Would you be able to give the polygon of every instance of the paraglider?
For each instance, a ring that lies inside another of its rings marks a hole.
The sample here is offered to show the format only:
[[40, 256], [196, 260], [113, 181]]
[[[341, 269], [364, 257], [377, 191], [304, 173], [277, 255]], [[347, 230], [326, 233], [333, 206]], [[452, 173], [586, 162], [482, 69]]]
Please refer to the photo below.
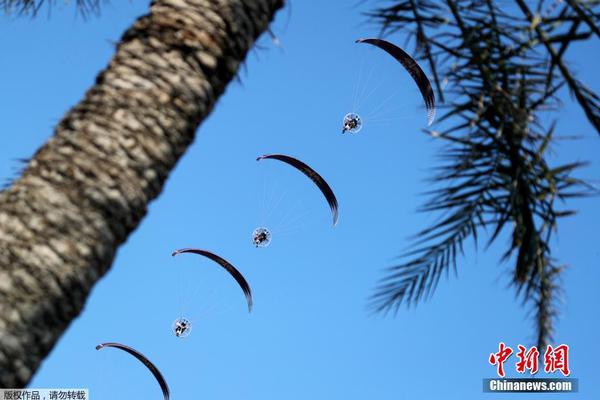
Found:
[[338, 221], [338, 203], [334, 193], [331, 188], [323, 178], [313, 169], [303, 162], [295, 158], [281, 154], [268, 154], [257, 157], [257, 161], [265, 159], [275, 159], [291, 165], [312, 180], [317, 186], [325, 197], [330, 207], [333, 217], [333, 225], [335, 226]]
[[190, 248], [185, 248], [174, 251], [171, 256], [175, 256], [184, 253], [191, 253], [203, 256], [208, 258], [215, 262], [225, 269], [236, 281], [242, 290], [246, 298], [249, 313], [252, 309], [253, 301], [250, 287], [246, 280], [240, 272], [230, 263], [221, 257], [211, 252], [205, 250]]
[[354, 113], [349, 113], [344, 116], [343, 122], [342, 133], [350, 132], [351, 133], [358, 133], [362, 128], [362, 119], [358, 114]]
[[257, 247], [266, 247], [270, 244], [271, 240], [271, 234], [270, 230], [264, 227], [259, 227], [254, 230], [252, 234], [252, 241], [256, 248]]
[[155, 378], [159, 384], [161, 388], [163, 394], [164, 400], [169, 400], [170, 396], [170, 391], [168, 386], [164, 378], [156, 366], [149, 360], [143, 355], [136, 350], [120, 343], [109, 342], [107, 343], [103, 343], [96, 346], [96, 351], [107, 347], [111, 347], [119, 349], [124, 351], [128, 353], [136, 358], [140, 361], [148, 368]]
[[435, 117], [435, 97], [433, 89], [429, 80], [422, 69], [410, 55], [395, 45], [383, 39], [369, 38], [355, 40], [358, 43], [367, 43], [382, 49], [396, 59], [410, 74], [413, 79], [416, 83], [421, 93], [427, 109], [428, 126], [432, 124]]
[[187, 337], [191, 333], [192, 327], [191, 321], [183, 317], [180, 317], [174, 321], [172, 328], [174, 333], [176, 337], [183, 338]]

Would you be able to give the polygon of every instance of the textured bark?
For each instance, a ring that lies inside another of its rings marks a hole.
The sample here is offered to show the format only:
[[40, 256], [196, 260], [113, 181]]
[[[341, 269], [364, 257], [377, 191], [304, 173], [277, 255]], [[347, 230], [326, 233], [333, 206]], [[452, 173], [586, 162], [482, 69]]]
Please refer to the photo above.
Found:
[[20, 178], [10, 187], [0, 193], [0, 387], [22, 387], [26, 384], [72, 320], [81, 312], [90, 289], [109, 269], [118, 247], [137, 226], [146, 213], [149, 202], [159, 194], [169, 173], [192, 140], [199, 124], [209, 113], [258, 36], [267, 28], [276, 10], [282, 6], [283, 0], [154, 0], [148, 14], [140, 18], [125, 33], [114, 57], [81, 102], [66, 114], [55, 130], [53, 137], [37, 151]]

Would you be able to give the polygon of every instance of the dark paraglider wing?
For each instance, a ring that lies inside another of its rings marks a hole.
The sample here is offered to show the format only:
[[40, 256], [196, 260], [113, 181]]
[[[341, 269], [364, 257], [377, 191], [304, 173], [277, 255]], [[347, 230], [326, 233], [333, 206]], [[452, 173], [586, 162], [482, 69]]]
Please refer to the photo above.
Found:
[[416, 83], [422, 95], [427, 109], [428, 125], [431, 125], [434, 119], [436, 110], [435, 105], [435, 97], [433, 89], [429, 80], [424, 72], [414, 59], [407, 53], [395, 45], [383, 39], [369, 38], [356, 40], [357, 43], [367, 43], [375, 46], [385, 51], [402, 64], [404, 68], [408, 71], [413, 79]]
[[252, 311], [253, 302], [252, 295], [250, 287], [248, 283], [241, 273], [230, 263], [226, 260], [219, 256], [211, 252], [205, 250], [190, 248], [185, 248], [183, 249], [179, 249], [172, 253], [172, 257], [182, 253], [191, 253], [203, 256], [208, 258], [217, 263], [230, 273], [236, 281], [243, 291], [245, 295], [247, 301], [249, 313]]
[[149, 360], [143, 355], [136, 350], [123, 344], [110, 342], [108, 343], [103, 343], [96, 346], [96, 351], [106, 347], [112, 347], [117, 348], [126, 352], [133, 356], [143, 363], [150, 371], [158, 382], [160, 386], [165, 400], [169, 400], [170, 396], [169, 388], [164, 378], [156, 366]]
[[331, 188], [323, 178], [314, 170], [306, 164], [299, 160], [289, 156], [280, 154], [266, 154], [268, 155], [263, 155], [257, 158], [257, 162], [263, 159], [275, 159], [291, 165], [303, 173], [313, 181], [324, 195], [330, 207], [333, 214], [333, 225], [335, 226], [338, 221], [338, 203], [334, 193]]

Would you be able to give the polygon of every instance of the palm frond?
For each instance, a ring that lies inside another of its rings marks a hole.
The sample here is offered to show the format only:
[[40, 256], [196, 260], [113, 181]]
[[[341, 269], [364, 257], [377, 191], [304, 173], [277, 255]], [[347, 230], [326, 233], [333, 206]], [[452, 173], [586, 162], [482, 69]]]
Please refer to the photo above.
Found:
[[401, 263], [392, 267], [377, 287], [371, 301], [373, 309], [380, 312], [397, 312], [402, 304], [412, 305], [431, 295], [443, 274], [456, 267], [466, 241], [471, 240], [477, 245], [479, 233], [488, 232], [487, 246], [493, 244], [502, 232], [509, 232], [511, 239], [502, 259], [514, 263], [513, 284], [525, 303], [530, 304], [534, 312], [538, 344], [541, 348], [550, 341], [557, 310], [560, 267], [552, 257], [551, 246], [559, 218], [572, 215], [573, 210], [559, 208], [559, 203], [569, 198], [592, 193], [591, 186], [572, 175], [583, 165], [580, 161], [552, 167], [547, 162], [549, 150], [555, 142], [555, 123], [543, 123], [543, 117], [562, 105], [556, 94], [564, 85], [569, 88], [596, 130], [600, 133], [600, 103], [597, 95], [576, 78], [563, 58], [570, 44], [595, 36], [599, 20], [599, 1], [579, 1], [555, 2], [515, 0], [514, 7], [488, 0], [447, 0], [440, 2], [425, 0], [396, 0], [391, 5], [374, 10], [369, 16], [382, 26], [384, 35], [402, 31], [412, 36], [418, 50], [417, 57], [427, 62], [436, 82], [439, 74], [447, 83], [445, 113], [437, 120], [445, 129], [436, 131], [434, 137], [445, 144], [439, 153], [440, 164], [433, 169], [432, 180], [436, 186], [421, 211], [442, 213], [441, 219], [415, 236], [413, 249], [403, 255]]
[[[35, 16], [39, 14], [40, 10], [46, 5], [49, 9], [56, 4], [56, 0], [0, 0], [0, 8], [7, 14], [11, 14]], [[64, 4], [74, 3], [78, 12], [85, 17], [92, 14], [99, 14], [102, 0], [65, 0]]]

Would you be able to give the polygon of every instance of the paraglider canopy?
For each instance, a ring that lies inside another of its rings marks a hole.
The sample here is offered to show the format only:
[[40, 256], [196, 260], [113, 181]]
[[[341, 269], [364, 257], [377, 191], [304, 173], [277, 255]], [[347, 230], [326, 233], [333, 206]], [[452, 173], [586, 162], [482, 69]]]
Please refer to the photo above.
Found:
[[236, 281], [244, 293], [246, 298], [249, 312], [251, 312], [253, 303], [251, 290], [249, 284], [243, 276], [231, 263], [219, 256], [209, 251], [200, 249], [190, 248], [185, 248], [174, 251], [171, 256], [175, 256], [184, 253], [191, 253], [203, 256], [210, 259], [218, 264], [226, 270]]
[[325, 197], [331, 209], [333, 216], [333, 225], [335, 226], [338, 221], [338, 203], [335, 194], [327, 182], [312, 168], [303, 162], [293, 157], [281, 154], [268, 154], [257, 157], [257, 161], [265, 159], [273, 159], [281, 161], [297, 169], [313, 181]]
[[100, 350], [104, 348], [111, 347], [119, 349], [128, 353], [133, 356], [145, 365], [155, 378], [159, 384], [161, 388], [163, 394], [164, 400], [169, 400], [170, 396], [170, 391], [166, 381], [156, 366], [147, 358], [142, 354], [136, 350], [128, 346], [118, 343], [110, 342], [102, 343], [96, 346], [96, 350]]
[[435, 117], [435, 97], [433, 89], [429, 80], [424, 72], [414, 59], [410, 55], [400, 48], [392, 43], [382, 39], [370, 38], [363, 38], [356, 40], [356, 43], [367, 43], [377, 47], [383, 50], [393, 57], [408, 71], [418, 87], [425, 103], [427, 110], [428, 125], [432, 124]]

